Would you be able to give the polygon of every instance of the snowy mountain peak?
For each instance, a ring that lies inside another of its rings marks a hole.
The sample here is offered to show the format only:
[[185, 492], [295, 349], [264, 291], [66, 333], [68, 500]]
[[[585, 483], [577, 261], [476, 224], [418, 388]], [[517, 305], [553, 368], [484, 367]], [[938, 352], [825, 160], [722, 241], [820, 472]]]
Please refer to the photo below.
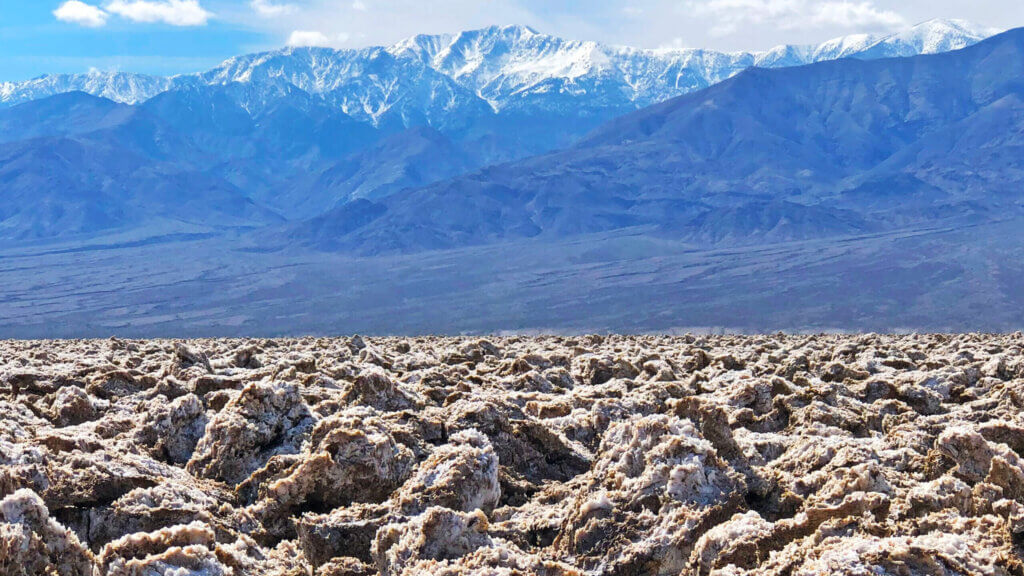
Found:
[[944, 19], [933, 19], [888, 36], [858, 35], [837, 38], [824, 43], [819, 48], [819, 59], [849, 57], [868, 59], [887, 57], [904, 57], [922, 54], [934, 54], [962, 49], [1001, 32], [1003, 30], [979, 26], [964, 20]]
[[11, 105], [76, 89], [123, 103], [138, 103], [174, 88], [205, 86], [229, 87], [242, 107], [254, 113], [296, 89], [321, 98], [352, 116], [378, 125], [391, 121], [407, 126], [425, 123], [442, 129], [458, 115], [512, 111], [539, 113], [579, 110], [583, 116], [608, 117], [713, 85], [750, 67], [786, 67], [846, 57], [868, 59], [941, 52], [962, 48], [980, 41], [997, 31], [956, 20], [933, 20], [885, 38], [861, 34], [834, 39], [817, 46], [782, 46], [763, 52], [724, 52], [696, 49], [641, 49], [564, 39], [541, 33], [527, 26], [496, 26], [454, 34], [418, 35], [389, 46], [347, 50], [324, 48], [291, 48], [231, 58], [207, 73], [164, 78], [119, 72], [92, 71], [86, 74], [48, 76], [25, 82], [0, 84], [0, 105]]
[[22, 82], [0, 83], [0, 105], [4, 104], [11, 105], [61, 93], [80, 91], [128, 104], [134, 104], [142, 102], [161, 92], [168, 90], [172, 84], [172, 79], [117, 71], [110, 72], [93, 69], [84, 74], [68, 74], [46, 75]]
[[944, 35], [948, 36], [959, 35], [967, 38], [988, 37], [999, 33], [1005, 29], [994, 27], [983, 26], [963, 19], [935, 18], [918, 24], [903, 34], [919, 35]]
[[906, 53], [931, 54], [939, 53], [961, 49], [1002, 31], [998, 29], [979, 26], [964, 20], [946, 19], [935, 19], [921, 23], [906, 31], [895, 34], [884, 40], [879, 44], [902, 44]]

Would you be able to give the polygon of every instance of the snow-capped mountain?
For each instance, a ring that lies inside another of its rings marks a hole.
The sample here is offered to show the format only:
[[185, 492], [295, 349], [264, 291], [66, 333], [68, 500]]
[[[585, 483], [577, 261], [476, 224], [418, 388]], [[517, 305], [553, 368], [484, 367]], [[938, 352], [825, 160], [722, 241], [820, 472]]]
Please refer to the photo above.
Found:
[[[418, 36], [386, 48], [351, 50], [296, 48], [236, 57], [205, 73], [165, 78], [119, 73], [45, 77], [27, 83], [0, 85], [0, 99], [11, 105], [0, 110], [0, 176], [7, 200], [0, 210], [0, 238], [38, 238], [92, 232], [157, 218], [167, 210], [143, 210], [149, 190], [163, 198], [194, 198], [204, 190], [224, 201], [208, 214], [239, 210], [260, 215], [262, 222], [277, 216], [299, 221], [360, 200], [376, 202], [405, 189], [423, 187], [484, 168], [567, 147], [611, 119], [722, 82], [751, 67], [778, 68], [845, 57], [875, 58], [902, 51], [929, 52], [974, 43], [988, 33], [965, 24], [935, 21], [889, 38], [851, 37], [812, 47], [783, 47], [763, 53], [728, 53], [679, 49], [645, 50], [563, 40], [523, 27], [495, 27], [453, 35]], [[80, 221], [59, 223], [55, 214], [67, 206], [94, 206], [110, 206]], [[178, 213], [177, 220], [205, 224]], [[89, 196], [102, 192], [92, 205]]]
[[639, 49], [557, 38], [523, 26], [493, 27], [456, 34], [416, 36], [391, 46], [351, 50], [316, 48], [293, 48], [232, 58], [207, 73], [164, 78], [118, 72], [47, 76], [21, 83], [0, 83], [0, 104], [11, 105], [65, 92], [79, 91], [133, 105], [173, 88], [202, 85], [237, 85], [236, 96], [243, 107], [255, 113], [293, 87], [321, 97], [354, 118], [380, 125], [413, 126], [427, 124], [442, 130], [463, 128], [455, 118], [475, 118], [492, 113], [558, 113], [570, 107], [580, 115], [603, 119], [711, 86], [750, 67], [785, 67], [847, 57], [875, 58], [944, 52], [967, 47], [998, 32], [962, 21], [934, 20], [890, 36], [856, 35], [835, 39], [816, 46], [782, 46], [763, 52], [722, 52], [698, 49]]
[[757, 244], [891, 231], [907, 225], [960, 225], [1023, 215], [1021, 153], [1024, 137], [1024, 28], [1002, 34], [964, 50], [937, 55], [858, 62], [846, 59], [784, 69], [752, 69], [701, 92], [683, 96], [616, 119], [567, 149], [497, 166], [424, 187], [342, 205], [312, 222], [293, 227], [293, 235], [317, 247], [367, 252], [439, 250], [522, 239], [557, 239], [640, 227], [699, 245]]
[[988, 37], [1001, 32], [1001, 30], [981, 28], [961, 20], [933, 20], [908, 30], [881, 39], [848, 55], [864, 59], [871, 59], [893, 57], [906, 57], [922, 54], [935, 54], [957, 50], [977, 43], [980, 37]]
[[818, 46], [781, 46], [765, 52], [722, 52], [698, 49], [664, 49], [648, 50], [560, 39], [523, 27], [492, 28], [445, 36], [417, 36], [389, 48], [389, 52], [398, 56], [412, 56], [481, 96], [499, 111], [531, 100], [544, 101], [547, 94], [600, 96], [642, 107], [713, 85], [750, 67], [785, 67], [847, 57], [876, 57], [930, 54], [965, 48], [1000, 31], [975, 26], [963, 21], [932, 20], [891, 36], [856, 35], [831, 40]]
[[107, 72], [96, 70], [83, 74], [68, 74], [48, 75], [22, 82], [0, 82], [0, 105], [13, 105], [62, 93], [77, 92], [84, 92], [120, 103], [133, 104], [141, 103], [158, 94], [170, 89], [174, 83], [168, 78], [123, 72]]
[[372, 123], [377, 126], [400, 128], [428, 125], [447, 128], [465, 118], [491, 114], [491, 108], [475, 94], [451, 78], [416, 60], [398, 57], [382, 47], [348, 51], [322, 48], [290, 48], [284, 50], [232, 58], [213, 70], [194, 76], [174, 78], [175, 86], [191, 84], [229, 87], [237, 96], [239, 104], [256, 115], [293, 87], [323, 99], [355, 119]]

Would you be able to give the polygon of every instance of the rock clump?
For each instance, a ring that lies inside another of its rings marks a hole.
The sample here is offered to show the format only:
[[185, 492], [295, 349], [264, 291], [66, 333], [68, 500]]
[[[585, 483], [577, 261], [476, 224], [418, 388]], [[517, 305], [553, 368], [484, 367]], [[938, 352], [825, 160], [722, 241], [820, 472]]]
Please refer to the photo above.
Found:
[[715, 336], [286, 339], [266, 340], [0, 342], [0, 574], [14, 576], [499, 576], [675, 576], [946, 575], [1024, 576], [1024, 336], [1014, 335]]

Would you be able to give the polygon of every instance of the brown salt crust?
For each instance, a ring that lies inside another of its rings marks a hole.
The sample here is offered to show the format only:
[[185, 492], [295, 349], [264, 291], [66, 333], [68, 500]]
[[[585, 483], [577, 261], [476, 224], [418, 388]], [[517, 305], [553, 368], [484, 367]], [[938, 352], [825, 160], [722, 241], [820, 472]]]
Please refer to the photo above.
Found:
[[282, 339], [266, 340], [0, 342], [0, 576], [215, 575], [250, 576], [713, 575], [722, 576], [865, 574], [1024, 576], [1024, 336], [1015, 335], [711, 336]]
[[469, 512], [480, 510], [490, 514], [499, 502], [501, 494], [499, 482], [499, 461], [488, 438], [474, 429], [458, 432], [450, 438], [450, 443], [439, 447], [421, 464], [416, 474], [401, 486], [394, 497], [396, 508], [404, 515], [418, 515], [430, 506], [439, 506], [459, 511]]
[[488, 438], [474, 429], [457, 433], [451, 437], [450, 443], [439, 447], [419, 466], [415, 474], [410, 478], [383, 504], [338, 508], [326, 515], [307, 514], [298, 522], [298, 536], [307, 557], [316, 567], [342, 554], [369, 561], [371, 544], [378, 530], [385, 525], [422, 514], [429, 507], [440, 507], [463, 512], [484, 511], [490, 513], [500, 500], [501, 494], [498, 473], [498, 460]]
[[255, 382], [248, 385], [208, 422], [204, 434], [187, 465], [187, 470], [197, 476], [219, 480], [232, 484], [239, 484], [274, 455], [298, 452], [304, 438], [313, 424], [313, 419], [295, 384], [275, 382]]
[[93, 570], [93, 556], [82, 544], [74, 533], [62, 526], [52, 518], [43, 500], [31, 490], [22, 489], [4, 498], [0, 503], [0, 566], [4, 575], [16, 576], [53, 573], [70, 576], [88, 576]]

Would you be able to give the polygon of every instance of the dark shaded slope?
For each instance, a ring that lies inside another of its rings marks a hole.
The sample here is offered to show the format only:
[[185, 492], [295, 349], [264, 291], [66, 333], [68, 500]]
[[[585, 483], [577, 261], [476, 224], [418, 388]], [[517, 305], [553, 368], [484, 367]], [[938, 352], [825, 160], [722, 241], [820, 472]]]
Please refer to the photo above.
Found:
[[138, 230], [161, 221], [170, 225], [197, 225], [220, 229], [258, 226], [281, 222], [279, 215], [257, 204], [236, 186], [201, 169], [203, 153], [171, 126], [145, 111], [79, 93], [36, 102], [6, 110], [0, 119], [13, 132], [16, 126], [27, 139], [0, 144], [0, 240], [30, 240], [94, 234], [115, 230]]
[[304, 190], [302, 201], [321, 204], [317, 213], [358, 198], [376, 200], [406, 188], [419, 187], [469, 172], [481, 164], [480, 160], [437, 131], [426, 126], [405, 131], [388, 137], [368, 148], [353, 154], [333, 164], [321, 173], [308, 190]]
[[128, 121], [136, 113], [133, 107], [90, 95], [83, 92], [70, 92], [39, 100], [29, 102], [6, 109], [0, 109], [0, 142], [8, 142], [50, 136], [67, 136], [86, 133], [118, 126]]

